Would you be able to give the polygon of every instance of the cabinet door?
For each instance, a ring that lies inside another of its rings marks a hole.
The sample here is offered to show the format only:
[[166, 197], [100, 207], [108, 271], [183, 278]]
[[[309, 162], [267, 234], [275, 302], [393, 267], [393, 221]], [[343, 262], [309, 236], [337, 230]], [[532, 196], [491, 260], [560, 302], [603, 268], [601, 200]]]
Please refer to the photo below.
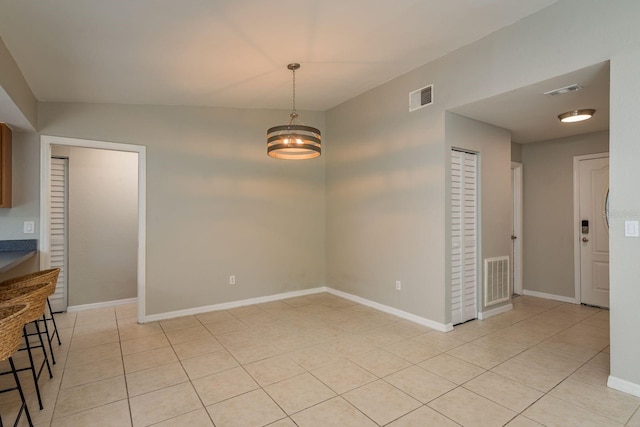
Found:
[[11, 129], [5, 124], [0, 122], [0, 208], [10, 208], [12, 201], [11, 193], [12, 187], [11, 179], [12, 173], [11, 169], [12, 163], [11, 138]]

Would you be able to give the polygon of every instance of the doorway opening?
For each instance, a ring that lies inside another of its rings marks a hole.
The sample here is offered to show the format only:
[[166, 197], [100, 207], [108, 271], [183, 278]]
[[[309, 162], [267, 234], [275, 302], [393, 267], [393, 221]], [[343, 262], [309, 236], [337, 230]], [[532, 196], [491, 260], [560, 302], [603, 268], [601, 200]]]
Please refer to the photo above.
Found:
[[523, 167], [522, 163], [512, 161], [511, 166], [512, 196], [513, 210], [512, 248], [511, 281], [513, 285], [512, 290], [513, 294], [523, 295], [523, 276], [522, 272], [523, 252], [523, 240], [522, 236], [523, 222]]
[[137, 319], [140, 324], [145, 322], [145, 269], [146, 247], [145, 243], [146, 227], [146, 148], [142, 146], [117, 143], [48, 136], [41, 136], [41, 145], [40, 214], [40, 225], [41, 235], [39, 241], [40, 256], [40, 268], [49, 268], [51, 264], [51, 251], [52, 243], [50, 235], [51, 225], [51, 208], [50, 204], [51, 190], [51, 168], [52, 146], [87, 148], [116, 152], [137, 153], [137, 218], [133, 221], [137, 221], [136, 252], [136, 265]]

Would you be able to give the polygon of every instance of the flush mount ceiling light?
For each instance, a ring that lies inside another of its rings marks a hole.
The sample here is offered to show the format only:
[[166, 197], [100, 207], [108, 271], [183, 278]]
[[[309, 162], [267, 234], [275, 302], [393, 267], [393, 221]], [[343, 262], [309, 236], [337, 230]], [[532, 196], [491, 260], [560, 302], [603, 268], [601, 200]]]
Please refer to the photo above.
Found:
[[267, 132], [267, 153], [270, 157], [282, 159], [309, 159], [317, 157], [321, 155], [321, 134], [319, 130], [313, 127], [307, 126], [300, 121], [295, 104], [295, 72], [300, 68], [300, 64], [296, 63], [292, 63], [286, 67], [293, 72], [293, 96], [292, 111], [290, 115], [290, 122], [286, 125], [282, 125], [269, 128]]
[[595, 113], [595, 109], [581, 109], [569, 111], [559, 115], [558, 118], [561, 122], [565, 123], [569, 123], [582, 121], [590, 119]]

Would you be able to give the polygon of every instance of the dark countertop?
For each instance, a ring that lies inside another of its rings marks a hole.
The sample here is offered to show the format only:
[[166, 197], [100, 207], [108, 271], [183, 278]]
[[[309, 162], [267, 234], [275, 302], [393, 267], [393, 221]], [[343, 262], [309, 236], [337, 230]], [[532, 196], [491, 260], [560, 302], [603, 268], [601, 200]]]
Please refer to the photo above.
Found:
[[0, 273], [5, 272], [25, 261], [33, 256], [37, 253], [37, 240], [33, 239], [26, 240], [8, 240], [0, 241]]

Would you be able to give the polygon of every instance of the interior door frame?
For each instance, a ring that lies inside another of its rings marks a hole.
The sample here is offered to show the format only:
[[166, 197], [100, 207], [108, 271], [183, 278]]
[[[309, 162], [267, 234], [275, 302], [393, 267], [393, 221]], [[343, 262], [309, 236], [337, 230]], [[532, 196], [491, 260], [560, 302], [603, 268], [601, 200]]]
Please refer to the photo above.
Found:
[[573, 204], [574, 218], [573, 222], [574, 252], [574, 279], [575, 295], [574, 299], [576, 304], [581, 304], [581, 253], [580, 240], [581, 232], [578, 225], [580, 222], [580, 184], [579, 167], [580, 161], [602, 158], [609, 158], [609, 152], [600, 153], [576, 156], [573, 157]]
[[523, 175], [523, 164], [519, 162], [511, 162], [512, 179], [513, 189], [512, 187], [513, 203], [513, 231], [516, 238], [513, 243], [515, 247], [513, 263], [513, 282], [512, 292], [522, 296], [524, 291], [523, 282], [523, 271], [522, 267], [523, 261]]
[[137, 276], [137, 323], [144, 323], [146, 310], [145, 296], [146, 264], [146, 146], [81, 139], [42, 135], [41, 139], [40, 160], [40, 237], [38, 242], [40, 257], [40, 269], [50, 268], [50, 240], [49, 236], [50, 228], [50, 208], [49, 204], [50, 194], [50, 169], [51, 145], [57, 145], [108, 150], [114, 151], [133, 152], [138, 154], [138, 225]]

